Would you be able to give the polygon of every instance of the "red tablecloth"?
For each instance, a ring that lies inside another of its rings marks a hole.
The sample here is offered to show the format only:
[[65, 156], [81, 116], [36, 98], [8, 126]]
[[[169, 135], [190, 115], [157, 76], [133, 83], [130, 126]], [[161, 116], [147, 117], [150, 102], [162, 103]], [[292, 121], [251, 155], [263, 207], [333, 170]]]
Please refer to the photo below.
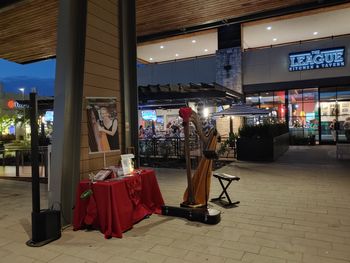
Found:
[[76, 203], [74, 213], [74, 218], [73, 222], [74, 230], [84, 229], [88, 225], [92, 225], [93, 228], [100, 229], [106, 238], [115, 237], [122, 238], [122, 232], [132, 228], [133, 224], [141, 220], [146, 216], [154, 213], [161, 214], [161, 207], [164, 203], [155, 175], [154, 170], [143, 170], [138, 176], [138, 174], [115, 181], [102, 181], [94, 183], [91, 187], [93, 195], [83, 201], [79, 196], [90, 187], [88, 179], [80, 182], [77, 188], [76, 195]]

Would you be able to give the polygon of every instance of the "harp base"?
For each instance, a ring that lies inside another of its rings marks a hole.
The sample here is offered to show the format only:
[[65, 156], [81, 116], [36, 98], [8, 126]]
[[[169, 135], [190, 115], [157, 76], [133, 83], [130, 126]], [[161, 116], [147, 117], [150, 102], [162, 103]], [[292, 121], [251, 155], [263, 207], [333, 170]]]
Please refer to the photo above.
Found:
[[164, 205], [166, 206], [162, 206], [162, 215], [179, 217], [189, 219], [187, 220], [201, 222], [206, 224], [210, 224], [214, 225], [219, 223], [221, 219], [221, 212], [217, 210], [213, 209], [209, 209], [205, 207], [199, 208], [180, 207], [168, 206]]
[[195, 208], [206, 208], [207, 205], [203, 204], [194, 204], [187, 202], [182, 202], [180, 205], [180, 207]]

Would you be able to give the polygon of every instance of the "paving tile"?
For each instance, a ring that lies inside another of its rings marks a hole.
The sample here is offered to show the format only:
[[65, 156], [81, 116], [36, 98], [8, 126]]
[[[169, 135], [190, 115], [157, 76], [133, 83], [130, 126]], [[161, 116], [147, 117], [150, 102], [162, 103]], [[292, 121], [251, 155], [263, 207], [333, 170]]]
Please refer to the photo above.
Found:
[[157, 245], [151, 249], [150, 252], [167, 256], [175, 258], [184, 258], [189, 251], [190, 250], [186, 250], [178, 248], [171, 247], [159, 245]]
[[167, 257], [167, 256], [149, 252], [138, 250], [135, 251], [135, 252], [127, 256], [129, 258], [137, 260], [141, 260], [142, 262], [153, 263], [160, 263], [164, 262]]
[[257, 263], [286, 263], [286, 260], [284, 259], [267, 256], [263, 255], [259, 255], [251, 253], [246, 253], [243, 257], [242, 262]]
[[350, 261], [346, 260], [342, 260], [334, 259], [327, 257], [316, 256], [314, 255], [304, 254], [303, 257], [303, 262], [306, 263], [347, 263]]
[[60, 253], [52, 251], [45, 249], [45, 247], [40, 247], [36, 248], [28, 247], [23, 241], [22, 243], [16, 242], [12, 242], [8, 244], [2, 247], [2, 248], [12, 252], [12, 253], [32, 258], [34, 261], [34, 259], [39, 260], [48, 261], [60, 255]]
[[111, 258], [104, 262], [105, 263], [140, 263], [145, 261], [141, 261], [132, 259], [119, 256], [115, 256]]
[[54, 263], [68, 263], [66, 262], [73, 263], [86, 263], [90, 262], [92, 263], [94, 261], [89, 261], [76, 257], [68, 255], [61, 255], [47, 262]]
[[276, 241], [272, 241], [268, 239], [256, 237], [257, 236], [252, 237], [248, 237], [242, 236], [244, 237], [240, 237], [238, 242], [242, 242], [255, 245], [270, 247], [276, 247]]
[[302, 255], [300, 252], [288, 251], [277, 248], [272, 248], [262, 247], [259, 254], [273, 257], [276, 257], [288, 260], [295, 260], [299, 261], [302, 259]]
[[196, 262], [200, 263], [204, 262], [213, 263], [223, 263], [225, 262], [225, 258], [223, 257], [210, 255], [202, 252], [202, 253], [195, 252], [191, 251], [186, 255], [184, 259], [191, 262]]
[[229, 241], [227, 240], [220, 246], [230, 249], [238, 250], [246, 252], [258, 253], [260, 251], [261, 247], [258, 245], [248, 243], [244, 243], [240, 241]]
[[319, 250], [319, 256], [332, 258], [333, 259], [338, 259], [345, 260], [349, 262], [350, 262], [350, 250], [346, 251], [332, 250]]
[[10, 253], [11, 254], [7, 254], [7, 255], [0, 258], [0, 263], [10, 263], [8, 262], [15, 263], [33, 263], [35, 260], [32, 258], [21, 255]]

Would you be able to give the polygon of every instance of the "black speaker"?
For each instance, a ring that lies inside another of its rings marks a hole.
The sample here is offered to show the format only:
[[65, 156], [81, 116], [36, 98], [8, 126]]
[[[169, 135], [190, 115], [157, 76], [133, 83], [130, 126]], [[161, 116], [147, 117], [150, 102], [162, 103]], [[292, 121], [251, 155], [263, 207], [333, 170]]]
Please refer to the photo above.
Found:
[[60, 211], [56, 210], [45, 209], [38, 212], [40, 213], [32, 212], [32, 239], [27, 242], [27, 245], [30, 246], [37, 247], [42, 246], [48, 243], [58, 239], [61, 237], [61, 215]]

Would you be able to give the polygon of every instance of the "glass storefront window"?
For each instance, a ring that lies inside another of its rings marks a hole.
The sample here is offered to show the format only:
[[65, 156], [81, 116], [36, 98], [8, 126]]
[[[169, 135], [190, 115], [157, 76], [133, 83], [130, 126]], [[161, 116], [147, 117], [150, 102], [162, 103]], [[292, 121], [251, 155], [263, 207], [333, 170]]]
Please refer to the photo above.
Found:
[[[320, 138], [322, 142], [332, 142], [336, 139], [340, 142], [348, 140], [345, 134], [345, 130], [346, 122], [350, 121], [350, 86], [344, 86], [340, 87], [315, 88], [299, 89], [294, 89], [286, 91], [263, 92], [247, 95], [247, 103], [261, 108], [268, 109], [272, 112], [268, 118], [273, 121], [285, 122], [285, 111], [288, 111], [288, 123], [290, 130], [290, 134], [300, 137], [306, 137], [314, 135], [317, 141]], [[332, 132], [330, 126], [333, 120], [337, 120], [337, 126], [339, 129], [336, 133]], [[286, 97], [287, 93], [288, 105], [285, 105]], [[319, 137], [319, 130], [321, 133]]]
[[288, 99], [290, 104], [297, 104], [302, 102], [302, 91], [304, 90], [300, 89], [292, 89], [294, 90], [289, 90], [288, 93]]
[[285, 102], [285, 91], [277, 91], [275, 92], [274, 93], [274, 111], [276, 112], [276, 116], [280, 122], [285, 122], [285, 115], [286, 111]]
[[253, 94], [247, 94], [246, 97], [246, 104], [248, 105], [255, 106], [259, 107], [259, 94], [257, 93]]
[[320, 101], [335, 101], [336, 99], [336, 88], [332, 87], [328, 88], [321, 88], [320, 91]]
[[317, 140], [319, 122], [318, 99], [318, 88], [311, 88], [309, 89], [299, 89], [289, 90], [288, 92], [289, 106], [288, 104], [289, 114], [289, 125], [291, 134], [300, 137], [305, 137], [314, 135]]
[[274, 99], [273, 96], [273, 92], [262, 92], [264, 93], [260, 93], [260, 108], [267, 109], [272, 111]]
[[337, 100], [339, 101], [346, 100], [350, 101], [350, 86], [346, 86], [348, 87], [338, 87], [337, 90]]
[[[322, 88], [320, 89], [321, 109], [321, 141], [338, 141], [340, 142], [348, 140], [345, 134], [344, 124], [349, 117], [350, 119], [350, 89], [349, 85], [344, 87], [338, 87]], [[338, 130], [334, 132], [330, 129], [330, 125], [333, 120], [335, 120], [337, 124]]]

